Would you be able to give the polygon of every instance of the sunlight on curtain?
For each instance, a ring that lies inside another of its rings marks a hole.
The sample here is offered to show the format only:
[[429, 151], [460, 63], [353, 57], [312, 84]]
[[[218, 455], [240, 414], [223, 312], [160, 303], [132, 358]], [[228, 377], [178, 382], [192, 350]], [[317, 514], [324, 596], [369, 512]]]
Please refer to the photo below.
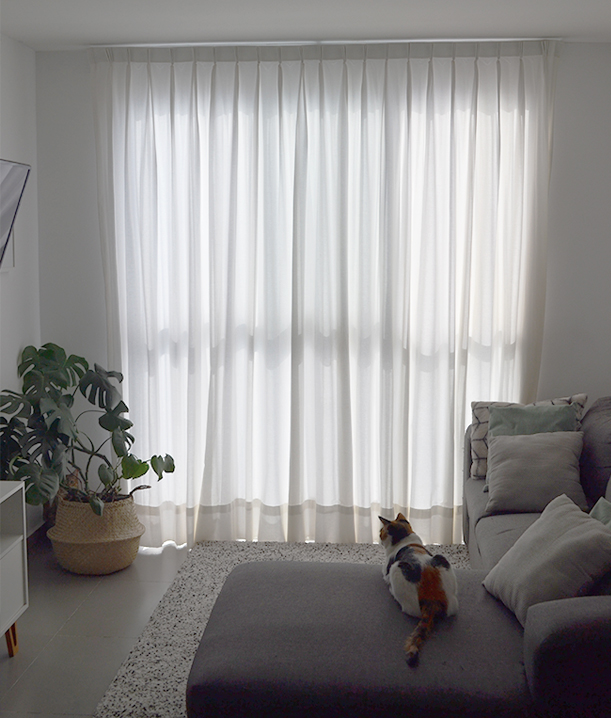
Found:
[[545, 259], [553, 49], [547, 43], [514, 43], [94, 50], [92, 58], [111, 366], [122, 367], [131, 418], [139, 429], [135, 452], [169, 452], [176, 458], [177, 473], [137, 496], [146, 545], [214, 539], [367, 542], [377, 539], [378, 515], [405, 511], [423, 540], [447, 543], [461, 541], [462, 445], [471, 399], [533, 400], [537, 386], [545, 291]]

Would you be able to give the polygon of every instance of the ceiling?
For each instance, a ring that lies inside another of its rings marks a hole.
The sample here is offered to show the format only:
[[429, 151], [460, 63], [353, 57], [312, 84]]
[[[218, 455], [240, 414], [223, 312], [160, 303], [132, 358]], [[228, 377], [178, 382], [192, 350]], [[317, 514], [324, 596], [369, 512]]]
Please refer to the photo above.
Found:
[[488, 39], [541, 37], [593, 42], [611, 42], [611, 0], [1, 0], [0, 32], [37, 50], [61, 50], [113, 44], [186, 44], [209, 43], [339, 41], [424, 39]]

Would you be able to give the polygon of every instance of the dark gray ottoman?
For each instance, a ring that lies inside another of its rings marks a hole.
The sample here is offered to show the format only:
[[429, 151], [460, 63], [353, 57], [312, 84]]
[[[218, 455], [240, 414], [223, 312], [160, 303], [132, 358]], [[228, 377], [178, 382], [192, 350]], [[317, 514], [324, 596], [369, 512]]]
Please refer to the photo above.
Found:
[[417, 621], [402, 613], [383, 580], [381, 566], [340, 563], [260, 562], [243, 564], [231, 572], [215, 604], [192, 666], [187, 687], [187, 711], [189, 718], [240, 716], [271, 718], [323, 717], [370, 718], [392, 715], [438, 718], [486, 716], [514, 718], [534, 715], [523, 667], [523, 630], [514, 615], [487, 593], [481, 584], [486, 572], [457, 570], [460, 606], [458, 615], [441, 623], [422, 649], [419, 667], [409, 668], [404, 661], [402, 645]]

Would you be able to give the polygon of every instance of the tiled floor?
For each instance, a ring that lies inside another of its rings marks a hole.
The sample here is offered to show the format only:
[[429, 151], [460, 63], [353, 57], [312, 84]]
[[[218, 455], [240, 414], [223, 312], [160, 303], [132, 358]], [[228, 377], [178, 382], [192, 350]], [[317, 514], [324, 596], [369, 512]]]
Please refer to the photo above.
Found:
[[0, 636], [0, 718], [56, 718], [60, 716], [91, 716], [121, 664], [145, 626], [152, 612], [171, 583], [180, 564], [187, 555], [186, 549], [168, 545], [160, 552], [141, 551], [133, 564], [125, 570], [107, 576], [89, 577], [71, 574], [59, 568], [47, 538], [37, 538], [29, 544], [29, 607], [17, 623], [19, 651], [15, 657], [9, 659], [4, 639]]

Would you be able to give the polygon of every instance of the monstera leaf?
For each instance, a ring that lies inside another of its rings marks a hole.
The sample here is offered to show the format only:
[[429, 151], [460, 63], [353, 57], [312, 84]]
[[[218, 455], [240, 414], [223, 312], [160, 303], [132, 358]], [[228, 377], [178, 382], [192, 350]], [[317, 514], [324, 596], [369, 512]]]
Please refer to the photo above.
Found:
[[128, 411], [128, 408], [123, 401], [120, 401], [113, 409], [106, 411], [99, 419], [99, 423], [101, 427], [110, 432], [114, 431], [118, 429], [124, 431], [132, 427], [133, 423], [128, 419], [120, 415]]
[[8, 420], [4, 417], [0, 417], [0, 439], [3, 447], [11, 447], [10, 450], [3, 448], [2, 455], [2, 459], [19, 452], [23, 438], [26, 434], [27, 429], [23, 421], [15, 416]]
[[128, 407], [121, 401], [111, 410], [107, 410], [99, 419], [100, 426], [106, 430], [112, 433], [112, 445], [117, 456], [122, 457], [127, 455], [131, 446], [134, 441], [134, 437], [126, 430], [133, 426], [132, 422], [121, 414], [128, 411]]
[[102, 517], [104, 506], [104, 502], [96, 495], [94, 494], [89, 496], [89, 504], [95, 514]]
[[94, 370], [88, 370], [80, 381], [79, 386], [80, 391], [88, 400], [92, 404], [97, 404], [101, 409], [110, 410], [120, 401], [120, 392], [111, 381], [111, 378], [122, 383], [123, 375], [119, 372], [107, 371], [95, 363]]
[[139, 459], [133, 455], [128, 454], [122, 458], [121, 465], [124, 479], [129, 479], [138, 478], [146, 473], [149, 469], [148, 463]]
[[22, 353], [18, 371], [19, 376], [23, 378], [23, 392], [29, 396], [42, 397], [49, 388], [53, 387], [57, 389], [64, 390], [77, 385], [88, 369], [88, 362], [82, 357], [74, 355], [67, 356], [65, 351], [60, 347], [52, 343], [47, 343], [37, 350], [34, 346], [27, 346]]
[[0, 480], [6, 480], [10, 478], [10, 474], [14, 468], [26, 462], [21, 456], [21, 444], [26, 436], [27, 428], [21, 419], [13, 416], [9, 421], [4, 417], [0, 417]]
[[111, 439], [113, 448], [118, 457], [123, 457], [127, 455], [134, 441], [134, 437], [126, 431], [120, 429], [116, 429], [112, 433]]
[[27, 424], [27, 432], [21, 440], [21, 453], [29, 461], [34, 461], [44, 456], [49, 462], [57, 446], [61, 444], [65, 446], [69, 443], [69, 437], [58, 432], [56, 425], [49, 429], [42, 413], [31, 414]]
[[37, 463], [30, 462], [18, 469], [13, 478], [16, 480], [21, 480], [25, 481], [27, 502], [33, 505], [40, 505], [55, 498], [60, 486], [60, 476], [57, 471], [51, 468], [46, 468]]
[[50, 461], [44, 461], [43, 465], [55, 471], [60, 476], [60, 481], [66, 475], [68, 466], [68, 449], [64, 444], [58, 443], [53, 449], [50, 456]]
[[106, 487], [110, 487], [116, 482], [118, 478], [115, 472], [110, 467], [105, 464], [100, 464], [98, 468], [98, 476], [102, 484]]
[[13, 414], [21, 418], [28, 418], [32, 411], [32, 406], [29, 399], [25, 394], [21, 394], [8, 390], [6, 390], [0, 394], [0, 411], [9, 414]]
[[45, 422], [48, 429], [51, 429], [57, 421], [56, 429], [59, 433], [75, 440], [78, 435], [78, 429], [71, 411], [73, 399], [70, 395], [62, 397], [58, 403], [48, 397], [40, 399], [40, 411], [45, 418]]
[[163, 457], [155, 455], [150, 459], [151, 466], [154, 472], [158, 476], [158, 480], [161, 480], [164, 472], [169, 473], [173, 472], [175, 468], [173, 457], [169, 455]]

